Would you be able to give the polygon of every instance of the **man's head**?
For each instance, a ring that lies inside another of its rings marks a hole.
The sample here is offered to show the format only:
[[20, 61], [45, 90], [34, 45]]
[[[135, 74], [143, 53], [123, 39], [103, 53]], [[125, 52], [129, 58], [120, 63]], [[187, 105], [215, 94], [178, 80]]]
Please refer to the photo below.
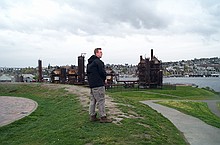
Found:
[[94, 50], [94, 54], [99, 58], [103, 57], [102, 56], [102, 49], [101, 48], [97, 48]]

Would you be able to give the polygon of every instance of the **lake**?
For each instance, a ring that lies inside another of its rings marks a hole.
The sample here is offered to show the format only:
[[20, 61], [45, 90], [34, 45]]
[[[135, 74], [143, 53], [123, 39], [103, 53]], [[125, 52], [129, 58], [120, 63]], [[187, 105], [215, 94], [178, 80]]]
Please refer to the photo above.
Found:
[[198, 85], [199, 88], [208, 87], [216, 91], [216, 92], [220, 92], [220, 77], [173, 77], [165, 78], [164, 76], [163, 81], [163, 83], [178, 84], [194, 84]]

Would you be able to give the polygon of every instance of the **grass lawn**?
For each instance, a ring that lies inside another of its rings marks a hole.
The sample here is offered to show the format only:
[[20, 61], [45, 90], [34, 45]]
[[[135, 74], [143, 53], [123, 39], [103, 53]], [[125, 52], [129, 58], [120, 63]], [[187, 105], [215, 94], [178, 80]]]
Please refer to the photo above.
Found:
[[[196, 88], [188, 86], [179, 86], [175, 89], [150, 89], [146, 91], [131, 91], [133, 92], [125, 91], [111, 91], [112, 96], [120, 97], [124, 98], [124, 97], [128, 98], [137, 102], [139, 101], [153, 99], [162, 99], [185, 100], [189, 99], [190, 100], [211, 99], [220, 99], [220, 98], [219, 94], [212, 91], [206, 89]], [[220, 118], [214, 114], [210, 111], [207, 105], [207, 103], [200, 102], [184, 101], [162, 101], [158, 103], [169, 107], [174, 108], [182, 112], [193, 116], [196, 117], [213, 126], [220, 128]], [[220, 102], [218, 105], [220, 106]]]
[[118, 103], [118, 107], [125, 113], [132, 114], [137, 118], [124, 118], [119, 125], [112, 123], [109, 124], [93, 123], [89, 121], [88, 108], [83, 108], [77, 96], [69, 93], [63, 89], [54, 90], [46, 88], [39, 84], [0, 84], [0, 96], [14, 96], [30, 98], [38, 102], [38, 109], [30, 115], [9, 125], [0, 128], [0, 143], [5, 145], [22, 144], [82, 144], [152, 144], [180, 144], [182, 145], [186, 143], [182, 135], [171, 122], [146, 105], [139, 103], [140, 100], [157, 99], [187, 99], [185, 98], [194, 99], [205, 98], [207, 99], [212, 98], [217, 95], [209, 91], [201, 89], [188, 87], [179, 87], [175, 90], [171, 90], [165, 89], [161, 90], [155, 89], [157, 90], [135, 91], [111, 91], [107, 93], [114, 98], [114, 101]]
[[220, 102], [218, 102], [217, 104], [219, 111], [220, 109]]
[[136, 101], [140, 101], [152, 99], [180, 99], [180, 100], [184, 99], [199, 100], [206, 99], [210, 99], [219, 98], [219, 94], [215, 94], [214, 92], [204, 89], [191, 87], [192, 86], [177, 86], [176, 89], [153, 89], [149, 89], [145, 90], [141, 89], [134, 91], [129, 91], [129, 89], [125, 90], [126, 89], [114, 89], [117, 91], [111, 90], [109, 90], [109, 93], [114, 96], [118, 96], [122, 97], [127, 96], [125, 97]]

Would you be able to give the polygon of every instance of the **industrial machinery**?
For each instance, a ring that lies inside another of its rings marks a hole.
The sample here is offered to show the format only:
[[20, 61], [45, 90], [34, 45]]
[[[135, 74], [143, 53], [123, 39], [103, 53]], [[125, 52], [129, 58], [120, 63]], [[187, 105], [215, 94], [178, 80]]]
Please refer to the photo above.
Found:
[[85, 84], [85, 70], [84, 59], [84, 55], [82, 55], [78, 57], [78, 66], [73, 66], [67, 67], [68, 66], [58, 67], [52, 71], [50, 75], [51, 79], [51, 83], [60, 83], [64, 84], [66, 83], [68, 84], [83, 85]]
[[151, 58], [147, 58], [143, 59], [141, 55], [140, 57], [140, 61], [138, 65], [138, 80], [139, 88], [155, 88], [162, 87], [162, 80], [163, 76], [162, 67], [162, 62], [158, 60], [154, 55], [153, 57], [153, 49], [151, 49]]
[[38, 60], [38, 82], [42, 82], [43, 81], [42, 70], [42, 60]]
[[[138, 64], [137, 69], [137, 73], [138, 79], [134, 80], [124, 79], [126, 80], [120, 80], [117, 78], [118, 74], [115, 74], [114, 70], [111, 68], [106, 68], [107, 76], [107, 83], [106, 88], [110, 88], [113, 86], [124, 85], [125, 88], [135, 87], [133, 86], [137, 85], [139, 89], [140, 88], [161, 88], [163, 83], [162, 84], [163, 75], [162, 66], [162, 62], [156, 58], [153, 54], [153, 49], [151, 49], [151, 58], [144, 58], [140, 55], [140, 61]], [[63, 83], [79, 85], [85, 85], [87, 84], [85, 71], [85, 67], [84, 62], [85, 64], [85, 58], [83, 53], [82, 55], [78, 57], [78, 66], [64, 67], [58, 67], [51, 72], [51, 82], [54, 83]]]

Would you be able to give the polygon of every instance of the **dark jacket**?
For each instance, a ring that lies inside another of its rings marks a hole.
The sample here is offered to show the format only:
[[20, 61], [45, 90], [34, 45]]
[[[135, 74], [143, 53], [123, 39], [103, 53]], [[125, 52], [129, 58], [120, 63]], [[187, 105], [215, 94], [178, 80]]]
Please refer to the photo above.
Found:
[[106, 75], [105, 67], [103, 62], [98, 57], [94, 55], [92, 55], [88, 60], [87, 68], [87, 72], [88, 80], [90, 88], [100, 87], [105, 85]]

